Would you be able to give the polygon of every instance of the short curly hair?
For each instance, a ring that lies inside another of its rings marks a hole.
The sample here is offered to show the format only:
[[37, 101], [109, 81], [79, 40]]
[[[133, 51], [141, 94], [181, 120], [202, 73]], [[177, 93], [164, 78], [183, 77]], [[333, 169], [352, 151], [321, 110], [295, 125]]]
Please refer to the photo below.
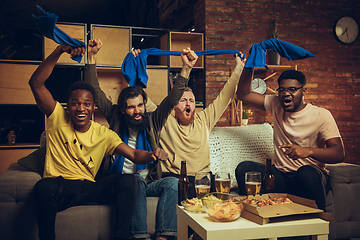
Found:
[[92, 95], [95, 102], [96, 95], [94, 87], [88, 83], [81, 81], [77, 81], [70, 85], [69, 89], [68, 87], [68, 93], [67, 100], [69, 103], [71, 93], [76, 90], [81, 89], [81, 90], [85, 90], [89, 91]]
[[301, 72], [296, 70], [289, 70], [282, 72], [277, 81], [280, 86], [280, 82], [285, 79], [296, 79], [301, 85], [305, 86], [306, 84], [306, 79], [305, 75]]

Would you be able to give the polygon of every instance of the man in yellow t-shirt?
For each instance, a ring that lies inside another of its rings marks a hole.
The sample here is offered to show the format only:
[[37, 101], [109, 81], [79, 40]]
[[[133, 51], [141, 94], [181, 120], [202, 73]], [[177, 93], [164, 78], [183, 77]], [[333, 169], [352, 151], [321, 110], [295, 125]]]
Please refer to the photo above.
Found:
[[44, 60], [33, 74], [29, 83], [39, 109], [47, 116], [46, 123], [46, 154], [43, 178], [36, 184], [34, 189], [36, 200], [36, 214], [38, 223], [40, 240], [46, 239], [50, 240], [55, 239], [55, 223], [56, 213], [72, 206], [94, 203], [103, 204], [115, 202], [117, 210], [117, 216], [115, 234], [115, 239], [127, 239], [132, 215], [134, 207], [137, 183], [134, 175], [122, 174], [112, 175], [96, 181], [94, 179], [104, 156], [116, 153], [124, 156], [137, 164], [146, 164], [155, 160], [167, 161], [167, 153], [158, 148], [151, 152], [133, 149], [123, 142], [115, 132], [91, 120], [95, 107], [94, 101], [95, 97], [95, 91], [91, 85], [83, 82], [76, 82], [70, 86], [67, 107], [67, 111], [57, 102], [53, 98], [51, 94], [44, 84], [61, 55], [67, 51], [71, 56], [84, 54], [84, 48], [72, 48], [68, 46], [60, 45]]

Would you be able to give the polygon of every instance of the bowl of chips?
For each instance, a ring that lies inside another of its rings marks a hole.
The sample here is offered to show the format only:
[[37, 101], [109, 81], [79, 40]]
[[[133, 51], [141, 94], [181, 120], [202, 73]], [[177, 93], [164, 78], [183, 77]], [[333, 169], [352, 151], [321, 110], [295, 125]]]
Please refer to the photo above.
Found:
[[236, 220], [240, 217], [242, 210], [243, 212], [244, 207], [242, 202], [245, 197], [225, 193], [215, 192], [214, 193], [210, 193], [202, 198], [203, 207], [208, 215], [215, 221], [223, 222], [227, 222]]
[[195, 197], [196, 198], [184, 200], [181, 203], [181, 204], [185, 209], [186, 210], [191, 212], [200, 213], [205, 213], [205, 209], [204, 209], [202, 204], [201, 199], [199, 199]]

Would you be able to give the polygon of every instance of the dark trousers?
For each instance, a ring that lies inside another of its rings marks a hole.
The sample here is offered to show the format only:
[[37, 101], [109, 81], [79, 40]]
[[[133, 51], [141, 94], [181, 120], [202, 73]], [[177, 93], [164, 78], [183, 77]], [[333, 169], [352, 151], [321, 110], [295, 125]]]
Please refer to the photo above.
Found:
[[137, 186], [136, 179], [133, 175], [122, 174], [108, 176], [101, 179], [96, 182], [77, 180], [69, 180], [62, 177], [52, 178], [46, 178], [42, 179], [35, 185], [34, 190], [36, 201], [36, 214], [39, 230], [39, 238], [42, 240], [55, 240], [55, 220], [57, 212], [62, 211], [70, 207], [74, 206], [90, 204], [101, 204], [116, 203], [116, 217], [115, 238], [128, 238], [131, 220], [135, 204], [136, 191]]
[[[272, 172], [275, 178], [275, 192], [280, 193], [286, 193], [309, 199], [314, 200], [319, 208], [325, 211], [326, 203], [326, 195], [329, 190], [328, 175], [318, 168], [317, 166], [306, 165], [301, 167], [295, 172], [291, 172], [285, 173], [280, 171], [272, 165]], [[245, 173], [253, 171], [254, 172], [261, 172], [262, 178], [265, 174], [265, 165], [260, 163], [249, 161], [244, 161], [239, 164], [236, 169], [235, 172], [236, 177], [239, 188], [240, 195], [246, 195], [245, 180]], [[264, 193], [264, 189], [262, 187], [260, 194]], [[261, 186], [264, 186], [263, 182]]]

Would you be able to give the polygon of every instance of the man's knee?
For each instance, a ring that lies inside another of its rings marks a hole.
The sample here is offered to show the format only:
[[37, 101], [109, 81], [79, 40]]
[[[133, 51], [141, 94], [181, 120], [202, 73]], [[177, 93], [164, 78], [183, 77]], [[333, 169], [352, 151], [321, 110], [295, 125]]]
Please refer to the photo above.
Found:
[[36, 183], [34, 187], [34, 193], [37, 198], [41, 197], [43, 198], [46, 196], [50, 196], [54, 191], [57, 187], [57, 185], [54, 180], [55, 179], [49, 178], [43, 178]]
[[177, 192], [178, 190], [178, 179], [174, 177], [167, 177], [162, 181], [164, 181], [164, 185], [166, 188], [170, 188], [175, 191]]

